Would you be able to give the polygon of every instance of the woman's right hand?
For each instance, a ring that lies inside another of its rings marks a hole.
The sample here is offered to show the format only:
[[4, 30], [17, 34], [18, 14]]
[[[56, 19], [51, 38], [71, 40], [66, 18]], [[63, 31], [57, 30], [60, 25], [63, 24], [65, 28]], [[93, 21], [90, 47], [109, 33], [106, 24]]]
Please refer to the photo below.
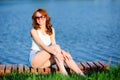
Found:
[[54, 45], [54, 50], [56, 53], [60, 53], [61, 55], [61, 49], [59, 45]]
[[53, 52], [52, 54], [57, 58], [61, 60], [63, 60], [64, 59], [62, 53], [61, 55], [61, 50], [60, 46], [56, 44], [57, 45], [52, 45], [51, 48]]
[[60, 53], [55, 53], [54, 57], [58, 59], [63, 61], [64, 59], [63, 55]]
[[52, 53], [53, 55], [57, 53], [61, 53], [61, 49], [59, 45], [55, 44], [57, 45], [54, 45], [50, 46], [50, 48], [52, 51]]

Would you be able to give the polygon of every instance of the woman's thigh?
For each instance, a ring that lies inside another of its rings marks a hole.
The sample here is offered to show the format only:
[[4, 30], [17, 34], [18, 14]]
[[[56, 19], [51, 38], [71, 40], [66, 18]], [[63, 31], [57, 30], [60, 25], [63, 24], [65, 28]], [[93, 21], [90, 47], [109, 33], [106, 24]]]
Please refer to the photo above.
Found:
[[32, 61], [32, 67], [36, 68], [41, 67], [41, 68], [46, 67], [51, 65], [52, 62], [53, 64], [53, 58], [51, 54], [43, 50], [42, 50], [38, 52], [34, 57]]

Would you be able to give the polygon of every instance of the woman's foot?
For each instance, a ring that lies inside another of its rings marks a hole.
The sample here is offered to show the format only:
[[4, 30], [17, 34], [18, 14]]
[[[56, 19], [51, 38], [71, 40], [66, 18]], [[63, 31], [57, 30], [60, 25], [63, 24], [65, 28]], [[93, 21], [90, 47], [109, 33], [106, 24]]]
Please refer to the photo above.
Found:
[[84, 73], [82, 72], [77, 75], [79, 75], [85, 77]]
[[64, 75], [68, 75], [69, 74], [65, 71], [60, 71], [60, 73]]

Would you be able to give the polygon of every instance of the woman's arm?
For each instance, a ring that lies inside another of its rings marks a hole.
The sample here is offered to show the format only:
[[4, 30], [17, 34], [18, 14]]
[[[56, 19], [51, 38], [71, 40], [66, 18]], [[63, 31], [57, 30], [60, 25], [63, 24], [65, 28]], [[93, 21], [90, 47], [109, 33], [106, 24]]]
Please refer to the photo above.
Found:
[[53, 33], [50, 37], [51, 39], [52, 45], [56, 45], [55, 35], [55, 31], [53, 27], [52, 29]]
[[71, 55], [67, 52], [63, 51], [65, 50], [60, 49], [60, 46], [56, 44], [55, 36], [55, 32], [54, 28], [52, 28], [53, 32], [53, 35], [51, 37], [52, 45], [57, 45], [55, 47], [56, 51], [57, 51], [63, 54], [64, 57], [70, 60], [71, 59], [72, 59]]
[[[51, 38], [52, 46], [55, 46], [53, 47], [54, 51], [58, 52], [56, 53], [61, 53], [65, 59], [71, 60], [72, 58], [70, 54], [61, 49], [59, 45], [56, 44], [55, 36], [55, 32], [54, 28], [52, 28], [53, 32], [53, 35], [52, 33]], [[60, 56], [59, 54], [58, 56]]]
[[51, 36], [51, 40], [53, 48], [56, 53], [61, 53], [61, 49], [59, 45], [57, 44], [56, 43], [55, 36], [55, 32], [54, 28], [52, 28], [53, 34]]
[[36, 30], [34, 29], [31, 30], [31, 35], [35, 42], [40, 46], [46, 51], [52, 54], [56, 53], [55, 52], [51, 47], [45, 45], [39, 37]]

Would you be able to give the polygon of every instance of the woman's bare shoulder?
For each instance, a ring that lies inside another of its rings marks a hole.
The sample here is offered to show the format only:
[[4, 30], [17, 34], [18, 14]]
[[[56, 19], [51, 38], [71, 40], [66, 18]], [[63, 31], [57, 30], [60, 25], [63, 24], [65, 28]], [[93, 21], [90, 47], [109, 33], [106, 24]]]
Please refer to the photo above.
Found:
[[55, 30], [52, 26], [52, 30], [54, 34]]
[[36, 32], [36, 29], [32, 28], [30, 32], [31, 34]]
[[30, 33], [31, 35], [36, 34], [36, 29], [32, 28], [34, 29], [31, 29]]

